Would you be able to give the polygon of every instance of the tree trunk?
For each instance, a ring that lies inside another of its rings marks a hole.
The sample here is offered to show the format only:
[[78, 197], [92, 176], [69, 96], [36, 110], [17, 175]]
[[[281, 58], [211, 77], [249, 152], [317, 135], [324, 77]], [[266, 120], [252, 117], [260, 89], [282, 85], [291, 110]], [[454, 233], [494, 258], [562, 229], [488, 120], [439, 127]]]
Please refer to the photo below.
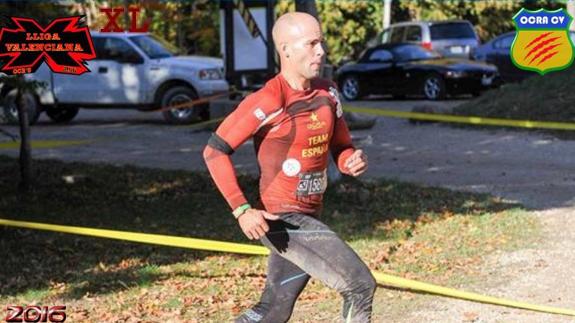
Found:
[[187, 54], [187, 50], [184, 43], [185, 39], [184, 23], [185, 15], [183, 12], [185, 9], [185, 4], [186, 3], [178, 2], [176, 6], [177, 6], [176, 21], [176, 40], [177, 46], [179, 50], [183, 51], [182, 54], [185, 55]]
[[124, 26], [123, 25], [124, 30], [126, 30], [130, 28], [131, 24], [131, 19], [129, 9], [130, 4], [130, 0], [123, 0], [123, 6], [124, 10], [123, 14]]
[[18, 110], [20, 129], [21, 144], [20, 145], [20, 159], [19, 157], [20, 164], [21, 180], [19, 184], [19, 191], [28, 191], [31, 181], [32, 162], [31, 157], [30, 128], [29, 122], [27, 101], [21, 90], [19, 90], [16, 99]]
[[168, 8], [167, 4], [163, 10], [163, 16], [165, 19], [162, 23], [163, 37], [165, 40], [169, 40], [170, 39], [169, 34], [170, 28], [170, 24], [167, 22], [171, 20], [171, 17], [173, 17], [172, 11], [168, 9]]

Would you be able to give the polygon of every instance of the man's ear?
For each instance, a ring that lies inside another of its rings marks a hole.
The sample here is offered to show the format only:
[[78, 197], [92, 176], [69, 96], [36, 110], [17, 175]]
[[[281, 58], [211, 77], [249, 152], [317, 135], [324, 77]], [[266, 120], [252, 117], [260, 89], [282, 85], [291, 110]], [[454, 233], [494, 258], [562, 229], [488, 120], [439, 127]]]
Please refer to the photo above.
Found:
[[289, 43], [282, 43], [280, 47], [281, 49], [281, 56], [287, 57], [288, 59], [291, 53], [291, 47], [287, 44]]

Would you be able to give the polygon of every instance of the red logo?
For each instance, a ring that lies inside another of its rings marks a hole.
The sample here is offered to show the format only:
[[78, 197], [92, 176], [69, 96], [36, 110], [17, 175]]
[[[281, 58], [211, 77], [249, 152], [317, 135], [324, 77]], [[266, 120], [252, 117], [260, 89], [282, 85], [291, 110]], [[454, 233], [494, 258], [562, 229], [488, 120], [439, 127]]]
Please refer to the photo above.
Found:
[[5, 63], [0, 70], [9, 75], [29, 73], [34, 73], [42, 63], [46, 62], [52, 71], [56, 73], [74, 74], [78, 75], [90, 71], [85, 65], [86, 61], [96, 57], [91, 36], [87, 27], [78, 27], [80, 16], [54, 19], [47, 27], [43, 28], [33, 19], [29, 18], [11, 17], [12, 21], [15, 25], [15, 29], [5, 28], [0, 29], [0, 59]]
[[65, 322], [66, 318], [66, 306], [7, 306], [7, 311], [6, 322], [59, 322], [57, 323]]
[[[115, 7], [113, 8], [100, 8], [100, 12], [105, 13], [108, 19], [106, 26], [99, 31], [103, 32], [124, 32], [125, 30], [120, 27], [117, 23], [117, 19], [124, 11], [124, 7]], [[140, 8], [133, 7], [129, 7], [128, 10], [131, 16], [131, 27], [126, 31], [133, 32], [147, 32], [151, 21], [150, 17], [143, 22], [141, 27], [137, 27], [137, 16], [140, 11]]]

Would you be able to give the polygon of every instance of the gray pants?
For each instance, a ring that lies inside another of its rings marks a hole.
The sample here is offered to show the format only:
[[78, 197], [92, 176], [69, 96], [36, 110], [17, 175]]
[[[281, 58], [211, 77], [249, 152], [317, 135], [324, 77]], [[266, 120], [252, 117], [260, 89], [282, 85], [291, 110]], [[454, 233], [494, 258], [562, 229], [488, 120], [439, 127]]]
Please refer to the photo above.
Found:
[[304, 214], [291, 213], [281, 215], [281, 221], [268, 221], [270, 228], [269, 232], [260, 241], [272, 251], [268, 260], [267, 282], [260, 301], [253, 307], [236, 319], [235, 323], [262, 322], [287, 322], [291, 315], [295, 302], [311, 277], [318, 279], [341, 294], [344, 300], [342, 317], [344, 321], [355, 322], [371, 322], [371, 317], [373, 296], [376, 288], [376, 283], [368, 268], [353, 250], [331, 230], [324, 224], [315, 218]]

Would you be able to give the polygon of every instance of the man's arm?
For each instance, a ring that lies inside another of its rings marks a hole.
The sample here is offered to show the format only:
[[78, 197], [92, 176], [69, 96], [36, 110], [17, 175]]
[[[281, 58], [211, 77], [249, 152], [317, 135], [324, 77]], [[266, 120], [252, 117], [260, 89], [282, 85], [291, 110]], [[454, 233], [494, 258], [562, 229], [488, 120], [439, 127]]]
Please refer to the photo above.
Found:
[[342, 113], [336, 117], [334, 132], [330, 144], [330, 148], [334, 159], [340, 171], [345, 174], [353, 176], [359, 176], [367, 170], [367, 155], [365, 155], [361, 149], [356, 150], [353, 146], [350, 133]]
[[[239, 185], [234, 167], [230, 156], [235, 150], [222, 138], [215, 132], [211, 137], [208, 144], [204, 149], [203, 156], [209, 171], [217, 187], [233, 211], [242, 205], [248, 203]], [[217, 144], [221, 147], [216, 147]]]
[[250, 95], [224, 120], [210, 139], [203, 153], [204, 158], [210, 173], [216, 185], [233, 211], [234, 215], [238, 220], [245, 234], [251, 239], [258, 239], [266, 233], [269, 229], [264, 219], [276, 219], [278, 218], [264, 211], [251, 209], [239, 185], [230, 155], [247, 140], [252, 137], [265, 120], [266, 112], [277, 107], [273, 99], [259, 95]]
[[352, 143], [351, 137], [343, 116], [336, 118], [333, 135], [330, 143], [330, 147], [332, 155], [340, 172], [344, 173], [349, 175], [349, 171], [346, 167], [346, 160], [354, 153], [355, 149]]

